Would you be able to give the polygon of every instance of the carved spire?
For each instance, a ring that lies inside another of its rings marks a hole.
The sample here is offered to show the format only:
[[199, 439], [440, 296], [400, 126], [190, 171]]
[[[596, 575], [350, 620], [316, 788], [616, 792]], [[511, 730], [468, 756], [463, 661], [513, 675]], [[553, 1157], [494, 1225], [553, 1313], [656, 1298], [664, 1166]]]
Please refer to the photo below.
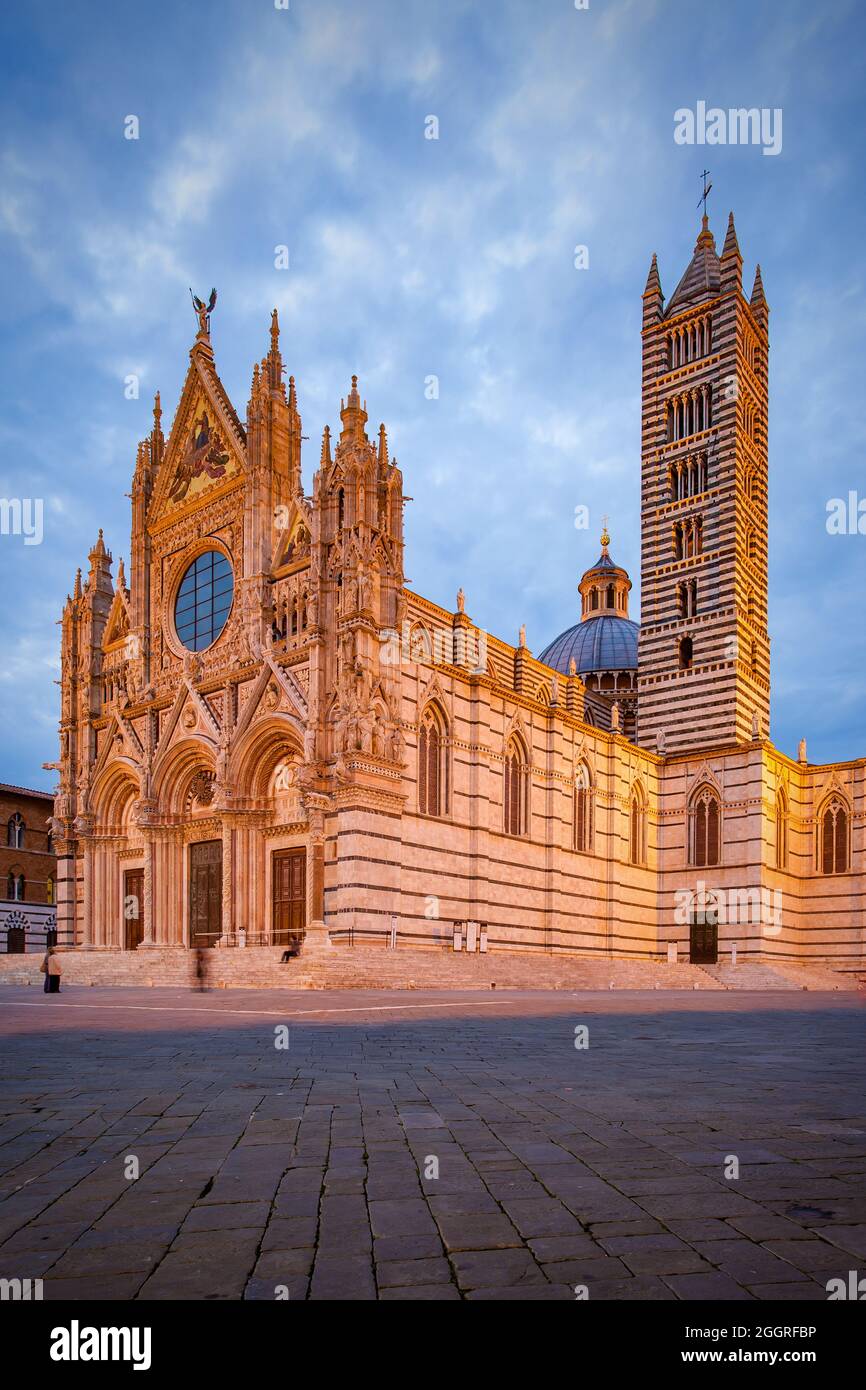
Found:
[[332, 464], [331, 445], [331, 438], [329, 425], [325, 425], [323, 433], [322, 445], [320, 459], [320, 468], [328, 467]]
[[389, 463], [387, 435], [384, 423], [381, 423], [379, 429], [379, 438], [378, 461], [380, 472], [386, 471]]
[[117, 588], [126, 589], [124, 560], [121, 556], [118, 561], [117, 580]]
[[76, 570], [76, 575], [73, 592], [73, 600], [80, 600], [82, 593], [82, 572], [80, 567]]
[[362, 408], [357, 386], [358, 376], [353, 375], [350, 393], [345, 403], [341, 399], [341, 418], [343, 425], [340, 443], [347, 443], [353, 441], [365, 441], [367, 437], [364, 428], [367, 420], [366, 401]]
[[110, 563], [111, 557], [105, 546], [102, 528], [99, 528], [97, 540], [90, 552], [88, 557], [92, 568], [100, 567], [105, 563]]
[[282, 378], [283, 366], [279, 343], [280, 330], [277, 309], [273, 308], [270, 332], [270, 350], [263, 366], [263, 375], [266, 371], [269, 386], [271, 390], [283, 392], [284, 388]]
[[150, 462], [154, 467], [158, 467], [162, 461], [164, 446], [164, 438], [161, 426], [161, 419], [162, 413], [160, 392], [157, 391], [154, 398], [153, 413], [153, 426], [150, 438]]

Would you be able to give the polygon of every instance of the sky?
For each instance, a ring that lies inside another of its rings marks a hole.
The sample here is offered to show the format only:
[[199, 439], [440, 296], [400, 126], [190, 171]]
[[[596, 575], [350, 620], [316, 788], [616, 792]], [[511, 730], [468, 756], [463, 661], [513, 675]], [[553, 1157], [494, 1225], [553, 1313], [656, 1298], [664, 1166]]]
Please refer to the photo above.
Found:
[[[0, 781], [51, 789], [56, 779], [40, 765], [57, 757], [60, 610], [101, 526], [115, 559], [129, 556], [129, 492], [137, 441], [150, 431], [152, 394], [159, 388], [168, 433], [196, 329], [188, 291], [219, 290], [211, 333], [219, 374], [243, 418], [253, 363], [267, 351], [271, 308], [279, 308], [285, 366], [295, 376], [305, 436], [304, 483], [310, 491], [325, 423], [334, 428], [355, 371], [374, 431], [383, 420], [408, 493], [405, 572], [411, 588], [452, 608], [460, 586], [476, 624], [512, 642], [523, 622], [535, 653], [579, 617], [578, 578], [598, 555], [602, 516], [608, 515], [612, 555], [633, 577], [632, 617], [639, 616], [640, 301], [653, 251], [669, 296], [690, 259], [700, 221], [701, 169], [710, 167], [709, 219], [720, 250], [729, 209], [734, 209], [747, 291], [760, 260], [770, 315], [770, 606], [774, 743], [790, 755], [805, 735], [811, 762], [864, 756], [866, 535], [827, 533], [828, 501], [866, 495], [863, 406], [866, 12], [858, 0], [730, 0], [711, 9], [688, 0], [464, 0], [226, 0], [197, 4], [71, 1], [63, 5], [5, 7], [0, 18], [0, 498], [43, 501], [43, 536], [0, 535]], [[760, 144], [678, 144], [674, 112], [698, 106], [781, 110], [781, 150], [767, 155]], [[575, 528], [575, 508], [589, 507], [589, 530]]]

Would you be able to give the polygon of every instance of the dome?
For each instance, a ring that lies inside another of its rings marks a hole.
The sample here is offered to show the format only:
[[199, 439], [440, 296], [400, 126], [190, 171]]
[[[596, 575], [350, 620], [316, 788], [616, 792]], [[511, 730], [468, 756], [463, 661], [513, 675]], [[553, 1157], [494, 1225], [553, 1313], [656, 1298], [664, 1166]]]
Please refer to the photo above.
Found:
[[571, 658], [575, 660], [577, 673], [582, 675], [591, 672], [637, 669], [638, 624], [620, 616], [601, 615], [586, 618], [560, 635], [541, 652], [537, 659], [563, 674], [568, 674]]

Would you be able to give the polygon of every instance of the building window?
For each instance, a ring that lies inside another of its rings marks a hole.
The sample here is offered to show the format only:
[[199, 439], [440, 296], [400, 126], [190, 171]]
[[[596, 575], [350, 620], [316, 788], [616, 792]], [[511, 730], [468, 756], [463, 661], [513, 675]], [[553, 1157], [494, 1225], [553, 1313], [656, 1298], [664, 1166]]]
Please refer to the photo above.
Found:
[[175, 604], [175, 626], [178, 638], [187, 650], [200, 651], [212, 645], [223, 631], [232, 606], [234, 582], [231, 566], [226, 556], [219, 551], [211, 550], [197, 556], [185, 573], [179, 587]]
[[591, 778], [587, 764], [581, 764], [577, 770], [574, 783], [574, 850], [586, 853], [592, 852], [593, 844], [593, 810]]
[[504, 826], [506, 833], [513, 835], [525, 835], [528, 827], [528, 763], [522, 743], [515, 738], [511, 740], [506, 750], [504, 773]]
[[838, 874], [848, 872], [848, 812], [844, 804], [838, 798], [834, 798], [824, 809], [819, 818], [819, 838], [818, 847], [819, 871], [824, 874]]
[[14, 901], [24, 901], [26, 884], [24, 875], [13, 870], [9, 872], [7, 879], [7, 899]]
[[788, 813], [787, 798], [784, 790], [780, 788], [777, 794], [776, 803], [776, 867], [781, 870], [787, 869], [788, 859], [788, 845], [787, 841], [788, 829]]
[[634, 865], [644, 865], [646, 861], [646, 804], [641, 787], [637, 784], [632, 791], [630, 802], [630, 841], [629, 854], [630, 862]]
[[691, 802], [689, 816], [690, 863], [697, 867], [717, 866], [720, 862], [720, 844], [721, 810], [718, 798], [712, 789], [705, 786], [698, 790]]
[[46, 901], [48, 905], [55, 905], [55, 884], [53, 879], [49, 878], [46, 883]]
[[14, 848], [24, 848], [24, 833], [25, 827], [23, 818], [17, 810], [9, 820], [7, 826], [7, 846]]
[[418, 788], [419, 810], [422, 814], [437, 816], [447, 815], [449, 807], [449, 795], [446, 732], [444, 720], [434, 706], [428, 706], [425, 710], [420, 723], [418, 751]]
[[686, 636], [680, 640], [678, 648], [680, 669], [686, 670], [692, 668], [693, 658], [693, 641], [691, 637]]

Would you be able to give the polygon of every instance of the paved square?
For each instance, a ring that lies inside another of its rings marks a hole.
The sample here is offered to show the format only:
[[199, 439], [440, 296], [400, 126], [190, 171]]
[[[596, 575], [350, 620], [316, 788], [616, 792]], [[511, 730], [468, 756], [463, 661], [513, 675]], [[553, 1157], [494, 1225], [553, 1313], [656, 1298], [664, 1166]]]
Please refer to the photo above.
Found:
[[863, 1118], [863, 999], [807, 993], [502, 994], [222, 992], [195, 994], [169, 989], [68, 989], [56, 997], [8, 986], [0, 991], [4, 1074], [0, 1131], [0, 1277], [43, 1278], [46, 1299], [574, 1299], [579, 1288], [592, 1299], [826, 1299], [826, 1281], [866, 1266], [866, 1125]]

